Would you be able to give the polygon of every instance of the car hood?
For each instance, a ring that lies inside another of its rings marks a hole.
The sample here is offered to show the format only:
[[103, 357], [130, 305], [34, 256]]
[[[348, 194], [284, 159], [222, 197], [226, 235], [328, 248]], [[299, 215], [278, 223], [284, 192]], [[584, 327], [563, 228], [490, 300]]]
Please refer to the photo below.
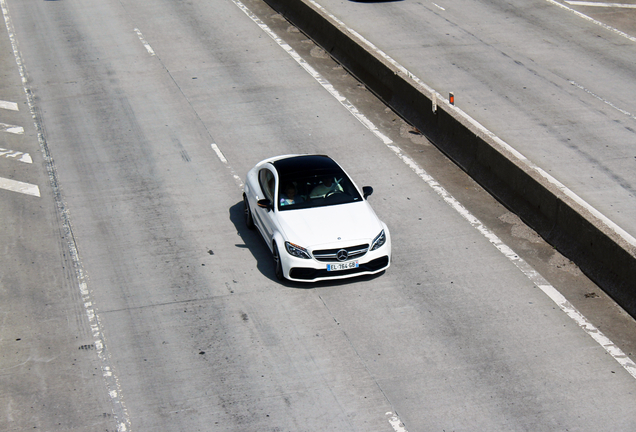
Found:
[[370, 206], [365, 200], [357, 203], [352, 203], [306, 209], [279, 211], [278, 217], [285, 239], [309, 249], [314, 249], [318, 247], [336, 247], [340, 244], [344, 245], [353, 242], [371, 242], [380, 232], [384, 227]]

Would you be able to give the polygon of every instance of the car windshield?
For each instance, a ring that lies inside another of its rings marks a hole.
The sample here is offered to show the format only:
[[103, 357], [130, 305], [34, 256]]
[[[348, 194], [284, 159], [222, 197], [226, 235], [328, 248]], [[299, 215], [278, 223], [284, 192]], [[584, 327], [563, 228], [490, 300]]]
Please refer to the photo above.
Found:
[[309, 208], [350, 203], [363, 200], [358, 191], [351, 181], [342, 170], [332, 169], [300, 173], [290, 173], [280, 178], [278, 196], [278, 209], [282, 211], [305, 208]]

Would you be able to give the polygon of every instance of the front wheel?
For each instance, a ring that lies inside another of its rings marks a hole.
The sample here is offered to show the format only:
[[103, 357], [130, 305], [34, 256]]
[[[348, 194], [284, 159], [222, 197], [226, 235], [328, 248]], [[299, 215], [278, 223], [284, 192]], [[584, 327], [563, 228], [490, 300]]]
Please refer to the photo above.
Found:
[[247, 198], [245, 194], [243, 194], [244, 207], [245, 223], [249, 230], [250, 229], [254, 229], [255, 225], [254, 224], [253, 217], [250, 209], [249, 206]]
[[273, 256], [275, 263], [275, 274], [276, 278], [280, 281], [284, 280], [284, 276], [283, 271], [281, 259], [279, 253], [278, 248], [275, 242], [273, 244]]

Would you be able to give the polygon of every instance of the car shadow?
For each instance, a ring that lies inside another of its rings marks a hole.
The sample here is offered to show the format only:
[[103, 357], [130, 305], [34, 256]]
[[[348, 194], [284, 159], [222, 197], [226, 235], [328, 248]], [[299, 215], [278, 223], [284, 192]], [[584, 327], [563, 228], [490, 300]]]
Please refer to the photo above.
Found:
[[269, 279], [286, 287], [302, 289], [308, 289], [328, 287], [347, 285], [356, 282], [372, 280], [384, 274], [384, 271], [374, 275], [363, 275], [352, 278], [327, 281], [311, 282], [298, 282], [286, 280], [280, 281], [276, 278], [274, 268], [274, 261], [271, 253], [267, 245], [257, 229], [250, 230], [245, 223], [243, 201], [241, 201], [229, 208], [229, 217], [244, 244], [236, 244], [236, 248], [247, 248], [253, 256], [257, 263], [257, 269], [265, 276]]

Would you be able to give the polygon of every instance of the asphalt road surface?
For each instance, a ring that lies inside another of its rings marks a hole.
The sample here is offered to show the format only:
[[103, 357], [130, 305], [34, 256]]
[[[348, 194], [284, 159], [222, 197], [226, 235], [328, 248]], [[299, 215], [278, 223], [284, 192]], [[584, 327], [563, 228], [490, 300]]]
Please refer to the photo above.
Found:
[[[0, 431], [318, 431], [633, 430], [636, 426], [636, 373], [627, 356], [635, 352], [634, 322], [573, 266], [491, 198], [282, 18], [257, 1], [0, 0], [7, 29], [0, 33], [0, 99], [16, 105], [0, 103], [0, 166], [1, 264], [0, 275]], [[272, 259], [264, 242], [243, 224], [241, 185], [246, 171], [262, 158], [285, 153], [325, 153], [338, 160], [360, 185], [373, 185], [372, 206], [391, 229], [394, 261], [385, 274], [335, 283], [281, 284], [275, 280]], [[559, 303], [559, 291], [591, 321], [583, 330], [570, 303]], [[284, 39], [274, 41], [267, 29]], [[599, 338], [599, 327], [610, 339]]]

